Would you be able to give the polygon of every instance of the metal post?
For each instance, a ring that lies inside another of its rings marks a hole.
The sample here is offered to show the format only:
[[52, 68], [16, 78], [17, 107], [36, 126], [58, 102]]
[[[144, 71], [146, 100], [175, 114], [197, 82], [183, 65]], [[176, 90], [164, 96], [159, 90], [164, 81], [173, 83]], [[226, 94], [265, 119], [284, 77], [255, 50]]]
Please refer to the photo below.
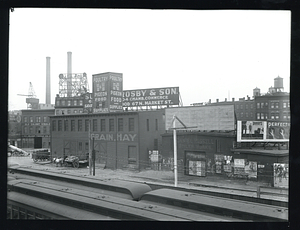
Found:
[[91, 121], [89, 118], [89, 175], [92, 175], [92, 157], [91, 142]]
[[95, 155], [94, 142], [94, 138], [93, 136], [92, 147], [93, 145], [92, 150], [92, 155], [93, 169], [93, 176], [95, 176]]
[[173, 134], [174, 150], [174, 177], [175, 181], [174, 184], [175, 182], [174, 186], [177, 187], [177, 137], [175, 125], [175, 114], [173, 117]]

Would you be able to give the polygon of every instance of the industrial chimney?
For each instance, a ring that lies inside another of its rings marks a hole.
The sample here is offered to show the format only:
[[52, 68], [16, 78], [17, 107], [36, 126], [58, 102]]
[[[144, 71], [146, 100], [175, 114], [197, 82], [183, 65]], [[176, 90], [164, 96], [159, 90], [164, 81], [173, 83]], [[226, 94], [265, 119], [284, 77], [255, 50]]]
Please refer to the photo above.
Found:
[[67, 97], [71, 97], [72, 95], [72, 52], [67, 52]]
[[50, 85], [51, 87], [50, 80], [50, 57], [46, 57], [46, 96], [45, 103], [46, 105], [50, 105], [51, 103], [51, 89]]

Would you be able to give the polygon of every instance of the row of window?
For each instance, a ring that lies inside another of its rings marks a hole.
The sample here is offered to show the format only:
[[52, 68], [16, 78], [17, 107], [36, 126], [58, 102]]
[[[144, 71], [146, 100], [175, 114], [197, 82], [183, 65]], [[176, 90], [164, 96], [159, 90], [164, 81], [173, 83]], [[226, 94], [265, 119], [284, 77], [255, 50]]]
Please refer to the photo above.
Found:
[[[253, 109], [254, 106], [252, 102], [249, 107], [249, 104], [245, 104], [245, 109], [249, 109], [250, 106], [250, 109]], [[242, 104], [236, 104], [235, 107], [237, 109], [244, 109], [244, 105]]]
[[236, 113], [237, 117], [237, 118], [241, 118], [245, 117], [248, 118], [249, 116], [250, 115], [250, 119], [251, 118], [253, 117], [253, 113], [252, 112], [249, 114], [250, 113], [246, 112], [245, 114], [242, 112], [240, 113]]
[[[274, 120], [285, 119], [290, 119], [290, 114], [289, 112], [285, 112], [284, 114], [283, 112], [282, 118], [281, 118], [279, 113], [271, 113], [269, 120], [270, 119]], [[257, 120], [263, 120], [268, 119], [268, 114], [266, 113], [258, 113], [256, 114], [257, 116]]]
[[57, 100], [56, 102], [56, 106], [83, 106], [83, 100]]
[[49, 117], [47, 116], [34, 116], [36, 117], [32, 116], [23, 116], [23, 120], [26, 124], [28, 122], [32, 123], [35, 122], [39, 123], [42, 122], [46, 123], [49, 122]]
[[72, 114], [83, 113], [83, 109], [77, 109], [79, 110], [74, 109], [76, 110], [56, 110], [56, 115], [63, 115]]
[[[268, 102], [257, 102], [256, 107], [258, 109], [268, 108], [269, 105]], [[272, 102], [270, 103], [270, 107], [271, 109], [275, 108], [278, 109], [280, 107], [280, 103], [278, 102]], [[282, 102], [282, 107], [280, 108], [290, 108], [290, 102]]]
[[[100, 123], [98, 119], [93, 119], [90, 121], [89, 119], [67, 120], [53, 120], [52, 123], [52, 131], [85, 131], [85, 132], [89, 131], [89, 127], [91, 124], [91, 131], [95, 131], [95, 132], [99, 131], [103, 132], [107, 131], [112, 132], [116, 130], [121, 132], [124, 131], [124, 118], [118, 118], [117, 121], [116, 128], [115, 125], [115, 119], [113, 118], [109, 118], [111, 119], [100, 119]], [[128, 131], [135, 131], [134, 120], [134, 118], [129, 118], [128, 121]]]
[[24, 126], [23, 133], [26, 134], [47, 134], [51, 133], [49, 131], [49, 126]]

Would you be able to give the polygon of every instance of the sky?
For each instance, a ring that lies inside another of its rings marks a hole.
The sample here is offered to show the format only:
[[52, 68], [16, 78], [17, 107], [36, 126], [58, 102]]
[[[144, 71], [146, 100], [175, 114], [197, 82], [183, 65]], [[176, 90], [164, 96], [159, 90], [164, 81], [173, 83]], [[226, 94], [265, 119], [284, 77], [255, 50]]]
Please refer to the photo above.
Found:
[[261, 89], [261, 93], [267, 93], [269, 87], [274, 86], [274, 78], [279, 76], [283, 78], [284, 92], [290, 92], [290, 61], [291, 11], [219, 10], [188, 10], [112, 9], [62, 9], [16, 8], [10, 14], [9, 43], [9, 110], [27, 109], [26, 97], [16, 94], [28, 94], [30, 81], [41, 104], [45, 103], [46, 89], [46, 57], [50, 57], [51, 95], [51, 104], [55, 103], [55, 97], [59, 92], [59, 74], [67, 72], [67, 52], [72, 52], [72, 73], [87, 73], [90, 92], [92, 91], [92, 75], [107, 72], [123, 73], [123, 90], [129, 90], [168, 87], [179, 87], [180, 95], [184, 106], [196, 103], [219, 100], [221, 101], [253, 96], [253, 89], [257, 87]]

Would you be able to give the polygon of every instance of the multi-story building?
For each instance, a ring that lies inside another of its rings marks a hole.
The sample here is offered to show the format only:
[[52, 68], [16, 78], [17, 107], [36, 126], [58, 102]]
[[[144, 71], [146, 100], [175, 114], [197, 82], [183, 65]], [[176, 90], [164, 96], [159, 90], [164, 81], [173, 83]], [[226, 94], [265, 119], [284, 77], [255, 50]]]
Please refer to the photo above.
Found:
[[155, 150], [159, 150], [162, 142], [161, 134], [164, 133], [164, 122], [163, 118], [164, 110], [155, 110], [151, 111], [123, 112], [88, 114], [55, 115], [50, 117], [51, 125], [51, 150], [52, 158], [57, 157], [61, 157], [71, 155], [86, 159], [91, 147], [95, 149], [95, 156], [96, 162], [105, 164], [107, 168], [116, 169], [131, 167], [129, 168], [140, 169], [149, 167], [149, 151]]
[[50, 119], [49, 117], [54, 115], [54, 109], [38, 109], [36, 110], [22, 110], [21, 131], [22, 129], [21, 138], [21, 148], [50, 148]]
[[8, 143], [17, 147], [20, 147], [21, 145], [21, 115], [22, 115], [21, 111], [9, 111], [8, 122]]
[[55, 99], [55, 115], [68, 115], [72, 114], [83, 113], [83, 102], [84, 98], [83, 96], [71, 97], [60, 97], [57, 95]]

